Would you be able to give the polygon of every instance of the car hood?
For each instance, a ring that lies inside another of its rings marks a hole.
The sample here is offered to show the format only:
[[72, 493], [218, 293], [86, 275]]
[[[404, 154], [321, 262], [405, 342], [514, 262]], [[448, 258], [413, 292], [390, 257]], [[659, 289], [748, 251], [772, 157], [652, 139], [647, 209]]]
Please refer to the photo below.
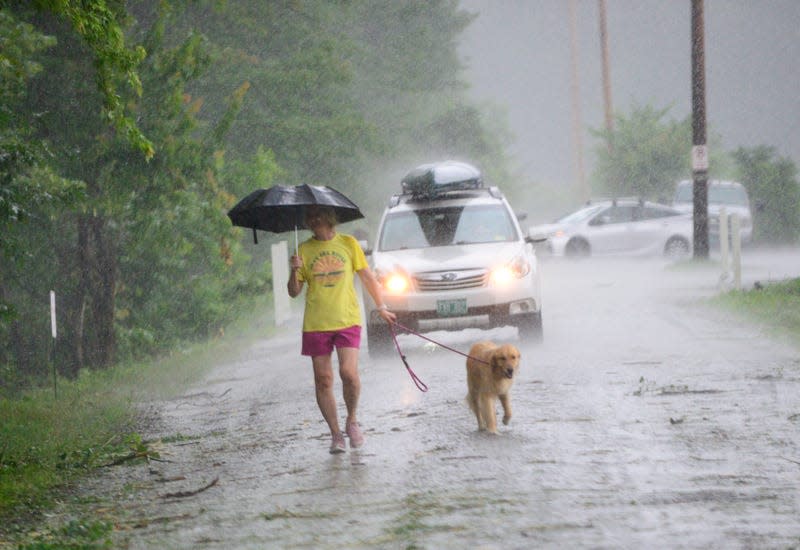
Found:
[[565, 229], [564, 224], [554, 223], [544, 224], [532, 226], [528, 229], [528, 235], [533, 238], [548, 238], [552, 236], [557, 232]]
[[374, 269], [386, 271], [401, 268], [409, 272], [417, 272], [487, 268], [507, 263], [517, 256], [525, 252], [525, 244], [521, 242], [489, 243], [400, 250], [387, 252], [373, 252]]

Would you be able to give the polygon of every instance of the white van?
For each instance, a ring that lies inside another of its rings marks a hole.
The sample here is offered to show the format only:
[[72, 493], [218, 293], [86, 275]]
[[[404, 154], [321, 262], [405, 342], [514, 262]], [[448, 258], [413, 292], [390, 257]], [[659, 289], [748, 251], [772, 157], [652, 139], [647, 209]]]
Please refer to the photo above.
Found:
[[[753, 221], [749, 197], [746, 189], [741, 183], [722, 180], [708, 180], [708, 189], [709, 240], [714, 243], [719, 243], [719, 219], [720, 209], [724, 207], [728, 215], [735, 214], [739, 216], [741, 232], [741, 243], [746, 244], [752, 242], [753, 234]], [[693, 212], [693, 180], [683, 180], [677, 184], [673, 202], [674, 207], [686, 212]]]

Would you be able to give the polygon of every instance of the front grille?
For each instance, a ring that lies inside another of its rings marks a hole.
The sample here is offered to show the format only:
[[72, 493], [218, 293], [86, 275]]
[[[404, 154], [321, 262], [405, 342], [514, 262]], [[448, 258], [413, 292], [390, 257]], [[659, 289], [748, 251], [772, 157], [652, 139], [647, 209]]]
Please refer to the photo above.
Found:
[[486, 285], [488, 277], [488, 271], [483, 269], [475, 269], [471, 270], [451, 271], [444, 271], [417, 273], [414, 278], [417, 289], [421, 292], [427, 292], [456, 290], [482, 287]]

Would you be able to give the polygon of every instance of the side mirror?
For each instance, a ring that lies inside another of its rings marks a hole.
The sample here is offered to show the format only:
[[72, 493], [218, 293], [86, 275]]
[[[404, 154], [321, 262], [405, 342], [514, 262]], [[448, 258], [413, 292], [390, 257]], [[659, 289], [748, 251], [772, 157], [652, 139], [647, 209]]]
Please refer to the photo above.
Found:
[[528, 228], [528, 234], [525, 238], [525, 242], [533, 244], [545, 242], [548, 240], [547, 234], [537, 230], [536, 228]]
[[523, 240], [527, 243], [534, 245], [540, 244], [549, 240], [545, 237], [534, 237], [528, 236]]

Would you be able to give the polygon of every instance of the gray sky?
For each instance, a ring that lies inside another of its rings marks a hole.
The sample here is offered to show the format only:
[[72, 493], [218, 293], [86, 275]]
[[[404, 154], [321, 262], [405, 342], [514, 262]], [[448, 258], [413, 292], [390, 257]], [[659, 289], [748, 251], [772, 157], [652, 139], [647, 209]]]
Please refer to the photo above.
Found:
[[[516, 140], [512, 153], [519, 168], [530, 180], [567, 184], [576, 181], [571, 132], [569, 17], [568, 0], [461, 0], [462, 8], [480, 15], [465, 33], [461, 52], [476, 100], [492, 102], [504, 108]], [[706, 103], [708, 132], [720, 135], [726, 151], [742, 146], [770, 145], [800, 165], [800, 0], [705, 0]], [[627, 114], [633, 105], [651, 105], [657, 108], [671, 107], [667, 116], [678, 121], [691, 113], [691, 5], [689, 0], [606, 0], [612, 94], [615, 110]], [[595, 141], [585, 129], [604, 125], [598, 10], [598, 0], [576, 0], [584, 155], [587, 175], [591, 174]]]

